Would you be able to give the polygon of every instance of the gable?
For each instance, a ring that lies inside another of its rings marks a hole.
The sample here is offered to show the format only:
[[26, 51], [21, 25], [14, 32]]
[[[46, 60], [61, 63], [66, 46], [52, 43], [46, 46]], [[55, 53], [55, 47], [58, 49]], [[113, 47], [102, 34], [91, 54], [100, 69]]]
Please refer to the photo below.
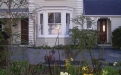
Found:
[[84, 4], [84, 14], [87, 15], [121, 15], [121, 0], [83, 0]]

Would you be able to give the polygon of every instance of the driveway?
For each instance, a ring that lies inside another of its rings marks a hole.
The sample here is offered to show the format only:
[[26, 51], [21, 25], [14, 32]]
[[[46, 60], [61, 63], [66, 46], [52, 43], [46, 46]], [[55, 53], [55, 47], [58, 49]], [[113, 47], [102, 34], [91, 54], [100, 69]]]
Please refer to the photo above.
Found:
[[[25, 60], [29, 61], [29, 63], [33, 64], [37, 65], [35, 64], [43, 63], [45, 62], [44, 57], [45, 55], [49, 55], [49, 52], [52, 50], [46, 49], [38, 49], [23, 47], [19, 48], [12, 48], [11, 53], [12, 51], [11, 60], [11, 61], [22, 60], [20, 61]], [[112, 63], [116, 61], [120, 61], [121, 63], [121, 50], [112, 48], [105, 48], [102, 53], [102, 58], [105, 59], [105, 62], [112, 62]], [[80, 61], [80, 59], [82, 60], [86, 59], [90, 61], [90, 56], [88, 51], [84, 50], [83, 52], [82, 50], [82, 54], [78, 54], [75, 58], [74, 60], [76, 61]], [[62, 60], [63, 62], [64, 58], [62, 55], [64, 52], [63, 50], [59, 50], [60, 54], [58, 53], [58, 50], [55, 50], [55, 52], [53, 56], [53, 59], [59, 60], [59, 55], [60, 55], [60, 60]], [[100, 48], [94, 48], [92, 51], [94, 58], [98, 58], [100, 52]], [[74, 52], [77, 50], [73, 50]], [[80, 58], [80, 56], [82, 57], [84, 58]]]

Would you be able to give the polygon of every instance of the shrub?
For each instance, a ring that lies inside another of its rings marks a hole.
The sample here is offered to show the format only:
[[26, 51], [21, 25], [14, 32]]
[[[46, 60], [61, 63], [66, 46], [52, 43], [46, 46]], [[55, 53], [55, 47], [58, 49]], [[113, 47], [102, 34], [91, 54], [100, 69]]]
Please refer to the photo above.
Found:
[[103, 74], [101, 75], [119, 75], [119, 71], [115, 68], [111, 66], [105, 66], [103, 69]]
[[6, 51], [7, 47], [6, 49], [8, 43], [7, 38], [8, 40], [8, 36], [7, 33], [6, 33], [2, 31], [1, 33], [0, 31], [0, 66], [5, 66], [6, 64], [6, 57], [7, 49]]
[[25, 75], [27, 71], [27, 70], [29, 67], [29, 63], [26, 61], [13, 61], [15, 62], [11, 63], [10, 70], [12, 75], [22, 75], [20, 74]]
[[74, 28], [69, 30], [69, 35], [71, 39], [71, 41], [74, 46], [78, 44], [78, 40], [80, 37], [80, 29], [79, 31], [78, 27], [72, 27]]
[[0, 69], [0, 75], [7, 75], [7, 69]]
[[121, 46], [121, 26], [119, 26], [119, 27], [115, 29], [112, 33], [112, 37], [113, 35], [112, 39], [112, 43], [115, 48], [120, 48]]
[[79, 45], [82, 49], [87, 49], [91, 48], [96, 44], [97, 40], [97, 31], [95, 30], [85, 30], [87, 29], [80, 30], [76, 27], [72, 28], [74, 29], [70, 29], [70, 34], [71, 42], [73, 43], [74, 47], [78, 48]]

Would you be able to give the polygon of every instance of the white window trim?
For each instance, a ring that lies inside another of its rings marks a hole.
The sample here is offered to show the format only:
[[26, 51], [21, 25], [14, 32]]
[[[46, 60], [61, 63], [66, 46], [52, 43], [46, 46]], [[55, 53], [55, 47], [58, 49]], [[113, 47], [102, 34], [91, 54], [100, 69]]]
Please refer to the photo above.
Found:
[[[68, 37], [70, 35], [66, 35], [66, 26], [65, 28], [66, 22], [66, 13], [69, 13], [70, 15], [70, 19], [72, 19], [73, 12], [73, 8], [67, 7], [62, 7], [64, 6], [60, 7], [57, 7], [49, 6], [47, 7], [42, 7], [42, 8], [38, 10], [38, 16], [41, 16], [40, 15], [42, 12], [43, 14], [43, 35], [40, 35], [40, 33], [38, 33], [38, 37], [56, 37], [59, 35], [48, 35], [48, 13], [53, 12], [54, 13], [58, 12], [56, 13], [61, 13], [61, 27], [62, 25], [61, 29], [62, 28], [61, 32], [62, 31], [60, 35], [58, 36], [64, 38], [64, 37]], [[70, 24], [69, 29], [73, 28], [72, 27], [72, 23], [70, 20]], [[40, 17], [39, 17], [38, 18], [38, 25], [40, 25]]]
[[[42, 35], [41, 35], [41, 31], [38, 30], [41, 28], [39, 28], [41, 24], [40, 23], [40, 14], [43, 14], [43, 12], [39, 12], [38, 15], [38, 21], [37, 32], [39, 37], [40, 35], [40, 37], [44, 35]], [[43, 19], [44, 21], [44, 17], [43, 15]], [[44, 34], [44, 30], [43, 33]], [[44, 28], [43, 27], [43, 29], [44, 29]]]

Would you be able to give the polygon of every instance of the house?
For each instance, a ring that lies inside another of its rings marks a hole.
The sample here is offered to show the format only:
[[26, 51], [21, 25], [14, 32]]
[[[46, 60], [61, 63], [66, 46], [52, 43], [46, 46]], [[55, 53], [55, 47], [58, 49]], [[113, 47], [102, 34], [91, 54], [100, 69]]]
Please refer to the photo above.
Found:
[[[18, 21], [18, 26], [14, 28], [16, 32], [17, 31], [21, 31], [20, 34], [28, 34], [25, 36], [23, 36], [19, 39], [18, 39], [21, 43], [19, 44], [25, 44], [21, 42], [22, 40], [23, 39], [29, 42], [29, 44], [31, 44], [37, 46], [41, 46], [46, 45], [53, 46], [56, 44], [57, 46], [57, 42], [55, 41], [59, 41], [59, 44], [63, 44], [64, 45], [70, 43], [68, 31], [75, 26], [77, 26], [76, 24], [72, 23], [71, 19], [76, 17], [77, 16], [82, 14], [82, 13], [86, 16], [91, 18], [91, 19], [95, 21], [95, 23], [91, 26], [86, 23], [85, 24], [84, 28], [87, 29], [94, 29], [99, 31], [99, 34], [98, 43], [105, 42], [111, 45], [112, 43], [112, 38], [111, 40], [112, 35], [112, 31], [119, 26], [121, 26], [121, 0], [28, 0], [29, 4], [29, 10], [27, 10], [21, 9], [22, 12], [27, 12], [27, 11], [32, 15], [27, 18], [26, 20], [29, 22], [27, 23], [23, 21], [22, 20]], [[24, 28], [27, 30], [22, 32], [21, 29], [24, 29]], [[19, 10], [13, 10], [13, 11], [17, 12]], [[60, 37], [59, 38], [59, 39], [56, 38]], [[1, 9], [0, 11], [2, 11]]]
[[83, 0], [83, 4], [84, 8], [83, 11], [85, 15], [89, 17], [93, 17], [94, 21], [95, 19], [96, 25], [95, 23], [96, 30], [100, 31], [99, 32], [98, 42], [99, 40], [98, 44], [102, 42], [103, 42], [107, 43], [111, 45], [112, 43], [112, 31], [120, 26], [121, 26], [121, 0]]

